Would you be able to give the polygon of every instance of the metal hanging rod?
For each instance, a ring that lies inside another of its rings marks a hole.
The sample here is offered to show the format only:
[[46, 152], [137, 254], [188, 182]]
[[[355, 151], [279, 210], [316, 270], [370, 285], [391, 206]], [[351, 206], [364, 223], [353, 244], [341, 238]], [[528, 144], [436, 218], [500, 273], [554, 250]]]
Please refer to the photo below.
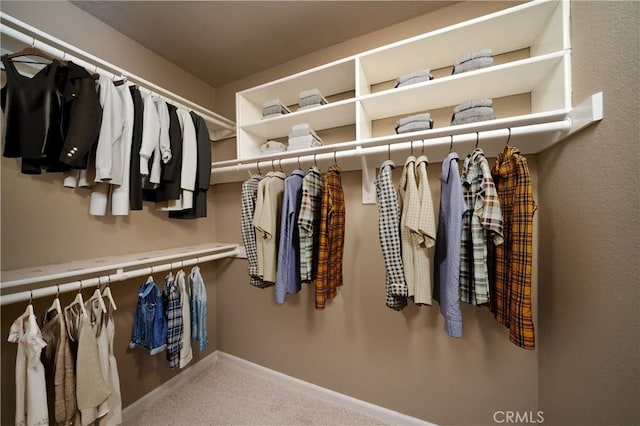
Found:
[[[204, 107], [119, 67], [36, 28], [20, 20], [0, 11], [0, 17], [4, 24], [0, 26], [3, 35], [23, 43], [37, 48], [59, 59], [70, 60], [79, 65], [84, 67], [93, 72], [119, 79], [125, 78], [130, 82], [139, 86], [149, 92], [163, 98], [177, 106], [195, 111], [204, 118], [206, 122], [213, 125], [213, 129], [210, 129], [210, 136], [214, 141], [235, 135], [235, 123], [228, 119]], [[17, 28], [8, 27], [6, 23], [11, 24]], [[24, 34], [23, 30], [33, 35]]]

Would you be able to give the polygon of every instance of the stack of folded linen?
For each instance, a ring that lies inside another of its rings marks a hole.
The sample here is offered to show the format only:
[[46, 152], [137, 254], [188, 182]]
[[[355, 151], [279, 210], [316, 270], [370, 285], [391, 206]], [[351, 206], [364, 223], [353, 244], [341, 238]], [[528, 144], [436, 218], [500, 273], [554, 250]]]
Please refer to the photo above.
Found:
[[260, 146], [260, 155], [265, 155], [273, 153], [283, 152], [287, 149], [285, 144], [282, 143], [277, 141], [270, 140]]
[[288, 142], [289, 144], [288, 149], [289, 151], [309, 148], [323, 145], [322, 141], [319, 137], [309, 125], [305, 123], [294, 125], [290, 130]]
[[433, 77], [430, 72], [430, 69], [422, 69], [408, 74], [402, 75], [395, 79], [395, 88], [406, 86], [419, 83], [433, 79]]
[[453, 113], [451, 124], [456, 125], [482, 121], [494, 119], [495, 118], [492, 106], [492, 99], [476, 99], [467, 101], [455, 107]]
[[278, 116], [284, 114], [290, 113], [291, 111], [277, 99], [266, 101], [263, 105], [263, 109], [262, 114], [263, 118], [266, 118], [274, 116]]
[[413, 115], [402, 118], [396, 122], [395, 126], [395, 130], [397, 134], [406, 133], [415, 131], [428, 130], [433, 128], [433, 121], [430, 116], [430, 113], [421, 113]]
[[482, 49], [477, 51], [473, 51], [461, 56], [454, 61], [452, 74], [458, 74], [487, 67], [493, 65], [492, 49]]
[[299, 99], [298, 110], [302, 110], [326, 104], [328, 103], [317, 88], [312, 89], [300, 92]]

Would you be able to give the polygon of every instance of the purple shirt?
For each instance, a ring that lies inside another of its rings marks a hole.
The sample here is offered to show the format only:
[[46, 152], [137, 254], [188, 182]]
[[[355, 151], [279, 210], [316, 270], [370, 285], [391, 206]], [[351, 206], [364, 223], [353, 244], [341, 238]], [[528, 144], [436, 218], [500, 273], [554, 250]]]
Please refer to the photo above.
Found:
[[462, 337], [462, 316], [460, 308], [459, 283], [460, 249], [462, 226], [462, 217], [466, 207], [462, 192], [462, 188], [458, 166], [459, 157], [457, 153], [449, 153], [442, 164], [442, 172], [440, 177], [441, 185], [441, 193], [439, 219], [436, 241], [435, 258], [434, 298], [440, 303], [440, 309], [445, 321], [444, 329], [447, 334], [453, 337]]
[[299, 233], [297, 224], [299, 215], [302, 196], [302, 186], [304, 175], [303, 171], [296, 169], [284, 180], [284, 195], [283, 200], [280, 233], [275, 290], [276, 303], [280, 304], [284, 303], [286, 295], [296, 293], [300, 290], [300, 273], [299, 258], [300, 246]]

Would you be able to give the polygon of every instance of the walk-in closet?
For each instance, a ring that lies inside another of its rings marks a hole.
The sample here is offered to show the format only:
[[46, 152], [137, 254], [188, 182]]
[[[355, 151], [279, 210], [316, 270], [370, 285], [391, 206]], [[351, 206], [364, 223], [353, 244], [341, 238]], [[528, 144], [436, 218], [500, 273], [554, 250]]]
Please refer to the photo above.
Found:
[[1, 425], [92, 424], [102, 425], [379, 424], [489, 425], [493, 424], [640, 425], [640, 349], [637, 326], [640, 321], [640, 175], [636, 164], [640, 156], [640, 1], [206, 1], [194, 2], [30, 1], [0, 2], [2, 62], [2, 142], [0, 207]]

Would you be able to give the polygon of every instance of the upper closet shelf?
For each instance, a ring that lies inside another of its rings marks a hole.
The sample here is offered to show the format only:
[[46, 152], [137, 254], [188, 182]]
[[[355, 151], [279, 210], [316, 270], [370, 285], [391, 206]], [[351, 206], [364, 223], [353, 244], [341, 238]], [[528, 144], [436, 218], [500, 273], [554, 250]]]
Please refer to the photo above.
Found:
[[68, 262], [60, 264], [33, 267], [13, 270], [1, 271], [0, 295], [0, 304], [4, 305], [28, 299], [31, 294], [35, 298], [78, 289], [93, 287], [97, 285], [114, 282], [165, 271], [177, 270], [184, 267], [227, 257], [233, 257], [241, 253], [237, 244], [221, 243], [210, 243], [192, 246], [91, 259]]
[[204, 118], [209, 131], [210, 139], [214, 141], [235, 136], [235, 122], [149, 81], [127, 71], [92, 54], [87, 52], [0, 11], [3, 50], [14, 52], [28, 46], [33, 46], [59, 59], [70, 60], [91, 71], [117, 79], [126, 78], [128, 82], [139, 85], [141, 89], [163, 98], [177, 106], [185, 109], [194, 111]]

